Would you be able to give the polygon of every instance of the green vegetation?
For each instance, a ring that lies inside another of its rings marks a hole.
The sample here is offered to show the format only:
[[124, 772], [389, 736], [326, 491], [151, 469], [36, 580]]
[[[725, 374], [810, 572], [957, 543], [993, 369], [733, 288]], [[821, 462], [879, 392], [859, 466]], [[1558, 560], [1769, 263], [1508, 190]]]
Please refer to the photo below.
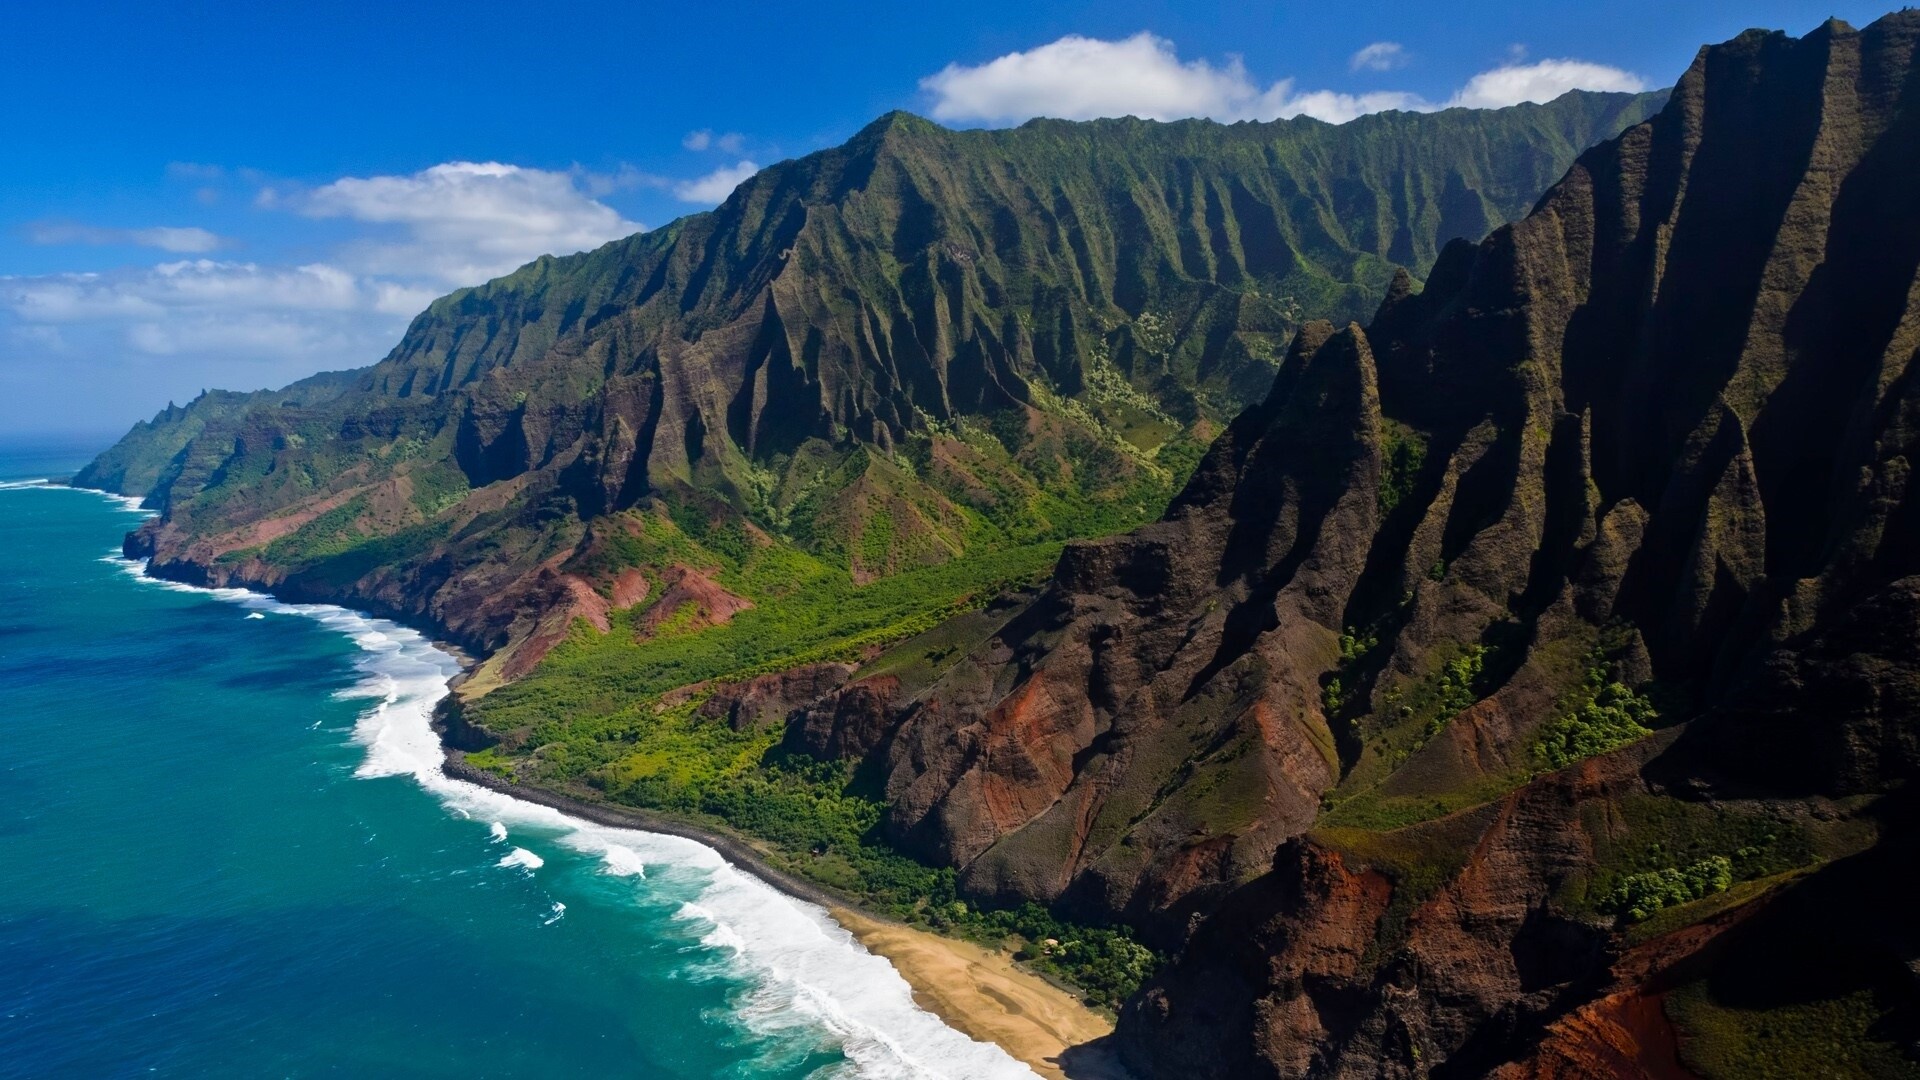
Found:
[[[857, 791], [850, 765], [782, 753], [778, 728], [734, 732], [726, 723], [699, 716], [696, 699], [670, 706], [642, 705], [591, 721], [548, 722], [530, 734], [530, 754], [506, 754], [496, 747], [467, 757], [471, 765], [518, 779], [556, 786], [585, 785], [611, 801], [673, 814], [752, 837], [775, 866], [838, 891], [867, 908], [903, 922], [1017, 950], [1016, 959], [1078, 987], [1090, 1004], [1115, 1009], [1152, 971], [1158, 959], [1124, 929], [1073, 925], [1031, 904], [1015, 910], [987, 910], [959, 899], [953, 870], [931, 868], [893, 850], [879, 834], [883, 804]], [[477, 712], [492, 716], [488, 697]]]
[[1396, 765], [1441, 732], [1450, 719], [1476, 702], [1486, 689], [1481, 682], [1493, 652], [1489, 646], [1473, 643], [1440, 663], [1437, 669], [1408, 688], [1390, 690], [1382, 697], [1388, 712], [1383, 725], [1382, 745], [1393, 744], [1392, 757]]
[[1634, 923], [1644, 920], [1660, 909], [1679, 905], [1727, 890], [1733, 885], [1733, 862], [1726, 855], [1714, 855], [1681, 868], [1666, 868], [1629, 874], [1619, 880], [1611, 891], [1597, 905], [1600, 911], [1616, 914]]
[[1485, 646], [1476, 644], [1468, 647], [1462, 654], [1446, 662], [1432, 685], [1430, 703], [1415, 707], [1417, 712], [1424, 712], [1427, 716], [1421, 739], [1415, 744], [1416, 748], [1439, 733], [1451, 718], [1475, 703], [1479, 696], [1476, 686], [1484, 670], [1489, 649]]
[[[1516, 109], [1370, 116], [1338, 128], [1309, 121], [1250, 124], [1037, 121], [1012, 130], [950, 131], [901, 113], [880, 118], [842, 146], [768, 168], [719, 208], [572, 257], [544, 257], [501, 279], [436, 300], [378, 366], [262, 395], [211, 395], [135, 431], [82, 478], [156, 490], [182, 532], [204, 539], [262, 525], [279, 539], [249, 552], [315, 595], [405, 597], [458, 633], [497, 642], [499, 615], [534, 608], [582, 580], [608, 601], [641, 574], [647, 598], [608, 615], [605, 633], [578, 623], [528, 675], [468, 704], [474, 722], [502, 739], [475, 767], [716, 823], [766, 843], [790, 868], [904, 919], [1019, 945], [1033, 966], [1071, 978], [1109, 1006], [1141, 979], [1152, 957], [1119, 931], [1062, 925], [1038, 909], [982, 913], [954, 897], [952, 876], [892, 852], [875, 831], [884, 807], [841, 768], [783, 757], [777, 732], [739, 731], [697, 713], [698, 685], [828, 659], [861, 660], [1047, 574], [1065, 541], [1121, 531], [1156, 517], [1198, 463], [1218, 426], [1268, 393], [1282, 350], [1305, 317], [1368, 318], [1402, 266], [1423, 276], [1445, 239], [1519, 216], [1584, 148], [1647, 116], [1662, 96], [1579, 94]], [[1442, 670], [1413, 727], [1429, 738], [1482, 675], [1478, 646]], [[1426, 460], [1420, 434], [1391, 427], [1383, 507], [1407, 497]], [[1207, 796], [1221, 814], [1241, 813], [1252, 797], [1228, 784]], [[889, 658], [919, 673], [958, 653]], [[331, 507], [290, 532], [283, 526], [320, 505]]]
[[701, 680], [743, 677], [805, 663], [859, 657], [867, 648], [907, 638], [997, 595], [1043, 579], [1059, 556], [1060, 544], [1048, 543], [1001, 551], [900, 573], [865, 585], [856, 584], [847, 571], [781, 543], [758, 543], [742, 563], [693, 541], [666, 519], [647, 516], [642, 534], [616, 534], [607, 542], [620, 553], [589, 555], [596, 567], [639, 554], [641, 571], [657, 581], [663, 568], [677, 564], [712, 570], [714, 583], [754, 604], [727, 623], [680, 632], [665, 624], [642, 642], [638, 629], [665, 588], [656, 583], [645, 606], [613, 613], [610, 632], [601, 634], [581, 624], [525, 679], [490, 693], [476, 705], [478, 717], [493, 731], [504, 732], [540, 725], [554, 737], [623, 711], [638, 709], [663, 692]]
[[[928, 867], [891, 849], [879, 834], [883, 805], [855, 784], [850, 765], [783, 753], [779, 728], [738, 731], [697, 711], [704, 694], [661, 699], [667, 691], [709, 679], [731, 679], [825, 659], [858, 657], [871, 647], [915, 635], [1001, 592], [1038, 581], [1057, 559], [1059, 544], [1032, 545], [913, 570], [859, 586], [844, 569], [778, 541], [751, 538], [736, 526], [682, 505], [657, 514], [632, 514], [600, 531], [575, 570], [603, 577], [623, 567], [637, 567], [654, 582], [647, 603], [614, 614], [604, 635], [580, 623], [532, 674], [467, 705], [469, 718], [506, 741], [467, 760], [479, 768], [562, 789], [586, 789], [606, 799], [731, 829], [762, 844], [771, 862], [897, 920], [1018, 949], [1024, 962], [1076, 986], [1097, 1006], [1114, 1008], [1152, 969], [1155, 957], [1124, 930], [1070, 925], [1037, 908], [985, 911], [958, 898], [953, 870]], [[694, 626], [685, 607], [643, 638], [638, 629], [663, 592], [662, 568], [677, 565], [704, 570], [716, 584], [755, 604], [722, 626]], [[928, 649], [949, 663], [959, 658], [955, 644], [937, 643]]]
[[1658, 713], [1650, 699], [1609, 678], [1602, 663], [1592, 667], [1570, 710], [1542, 727], [1535, 753], [1547, 766], [1557, 769], [1620, 747], [1652, 733], [1652, 726], [1658, 721]]
[[[1490, 773], [1436, 769], [1396, 793], [1386, 781], [1432, 741], [1452, 718], [1490, 692], [1505, 677], [1501, 662], [1513, 652], [1493, 645], [1471, 647], [1445, 660], [1429, 677], [1382, 695], [1387, 708], [1383, 717], [1362, 717], [1354, 722], [1373, 730], [1365, 755], [1335, 796], [1326, 799], [1327, 823], [1338, 826], [1390, 830], [1437, 818], [1495, 799], [1536, 776], [1609, 751], [1651, 734], [1660, 717], [1652, 699], [1611, 678], [1612, 659], [1626, 643], [1619, 634], [1604, 630], [1582, 661], [1580, 638], [1557, 642], [1527, 654], [1537, 679], [1565, 682], [1581, 671], [1578, 683], [1558, 697], [1555, 718], [1541, 727], [1528, 748], [1527, 761]], [[1341, 638], [1341, 659], [1322, 694], [1330, 713], [1350, 705], [1348, 683], [1375, 643], [1350, 628]]]
[[1378, 494], [1379, 507], [1383, 515], [1389, 513], [1411, 494], [1425, 463], [1428, 442], [1422, 433], [1399, 422], [1385, 419], [1384, 460], [1385, 468]]
[[1810, 1077], [1870, 1080], [1911, 1080], [1920, 1070], [1897, 1043], [1874, 1030], [1886, 1012], [1869, 989], [1834, 997], [1761, 1008], [1736, 1007], [1716, 1001], [1705, 980], [1676, 990], [1667, 999], [1667, 1015], [1682, 1030], [1681, 1057], [1687, 1067], [1708, 1080], [1799, 1080]]
[[1323, 692], [1323, 707], [1329, 720], [1337, 716], [1347, 704], [1347, 683], [1355, 677], [1355, 670], [1378, 643], [1377, 634], [1348, 627], [1339, 639], [1340, 663], [1329, 677]]
[[1391, 831], [1441, 818], [1488, 802], [1513, 789], [1517, 784], [1510, 776], [1493, 776], [1459, 788], [1435, 794], [1383, 795], [1376, 791], [1368, 791], [1333, 803], [1322, 820], [1330, 827]]
[[1741, 805], [1709, 805], [1660, 796], [1644, 795], [1625, 798], [1610, 807], [1590, 807], [1587, 832], [1595, 838], [1595, 872], [1591, 880], [1571, 883], [1561, 903], [1575, 911], [1620, 915], [1630, 922], [1645, 919], [1664, 908], [1692, 902], [1745, 882], [1781, 874], [1810, 864], [1819, 857], [1816, 839], [1803, 825], [1766, 809]]
[[1742, 905], [1800, 878], [1812, 870], [1811, 865], [1744, 881], [1736, 881], [1724, 891], [1709, 894], [1700, 899], [1664, 908], [1625, 927], [1627, 940], [1638, 944], [1705, 920]]
[[320, 514], [292, 533], [270, 543], [264, 554], [268, 559], [285, 564], [305, 563], [349, 550], [364, 537], [356, 522], [366, 512], [367, 502], [364, 497], [356, 497]]
[[[1384, 713], [1359, 718], [1354, 722], [1366, 738], [1359, 761], [1350, 769], [1336, 792], [1323, 800], [1323, 823], [1335, 827], [1390, 830], [1443, 816], [1482, 802], [1513, 786], [1503, 778], [1493, 778], [1444, 793], [1409, 795], [1383, 795], [1376, 789], [1442, 731], [1454, 716], [1473, 705], [1487, 690], [1489, 666], [1497, 663], [1501, 653], [1491, 646], [1474, 643], [1446, 658], [1426, 677], [1383, 694]], [[1372, 633], [1362, 636], [1351, 629], [1341, 638], [1342, 662], [1323, 691], [1323, 704], [1345, 707], [1346, 682], [1377, 644]]]

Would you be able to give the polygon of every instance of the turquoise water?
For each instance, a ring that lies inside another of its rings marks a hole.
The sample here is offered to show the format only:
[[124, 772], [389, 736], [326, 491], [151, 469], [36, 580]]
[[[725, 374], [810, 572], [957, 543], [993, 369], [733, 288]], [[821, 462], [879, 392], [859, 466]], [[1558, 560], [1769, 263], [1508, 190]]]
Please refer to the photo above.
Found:
[[[96, 493], [7, 484], [0, 495], [0, 1076], [632, 1076], [637, 1077], [1030, 1076], [997, 1049], [970, 1041], [914, 1007], [899, 977], [812, 908], [784, 898], [688, 841], [591, 826], [441, 777], [426, 717], [453, 667], [416, 633], [334, 608], [293, 608], [237, 591], [219, 594], [154, 584], [108, 554], [141, 515]], [[0, 457], [0, 481], [73, 469], [57, 452]]]

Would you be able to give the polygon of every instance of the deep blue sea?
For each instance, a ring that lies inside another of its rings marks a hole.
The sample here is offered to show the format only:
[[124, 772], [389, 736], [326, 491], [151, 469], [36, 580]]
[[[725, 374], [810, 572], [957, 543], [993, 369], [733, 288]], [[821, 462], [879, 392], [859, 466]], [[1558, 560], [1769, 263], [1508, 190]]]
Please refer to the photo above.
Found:
[[155, 583], [112, 553], [142, 514], [104, 495], [23, 482], [68, 473], [86, 460], [77, 447], [0, 447], [0, 1077], [741, 1077], [1031, 1076], [998, 1049], [971, 1041], [914, 1006], [904, 981], [815, 909], [783, 897], [692, 842], [589, 825], [442, 777], [428, 717], [455, 665], [414, 631], [331, 607], [292, 607], [242, 591], [211, 592]]

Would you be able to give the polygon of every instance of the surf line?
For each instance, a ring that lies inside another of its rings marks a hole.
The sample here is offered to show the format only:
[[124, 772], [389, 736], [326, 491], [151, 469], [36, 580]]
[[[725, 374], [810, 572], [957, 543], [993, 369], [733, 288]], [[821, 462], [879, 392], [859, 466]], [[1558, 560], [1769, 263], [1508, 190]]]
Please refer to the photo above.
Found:
[[[643, 878], [649, 863], [704, 875], [697, 897], [680, 905], [674, 916], [702, 932], [702, 945], [725, 954], [755, 985], [735, 1017], [753, 1034], [765, 1037], [798, 1036], [825, 1030], [861, 1076], [925, 1077], [931, 1080], [994, 1080], [1035, 1075], [998, 1045], [973, 1040], [914, 1003], [910, 987], [886, 959], [866, 950], [820, 906], [789, 896], [732, 864], [709, 846], [687, 838], [592, 823], [546, 806], [448, 776], [442, 771], [443, 751], [431, 718], [461, 664], [415, 629], [335, 605], [290, 603], [244, 588], [195, 586], [149, 576], [144, 562], [114, 552], [103, 558], [146, 586], [209, 597], [256, 613], [297, 615], [351, 639], [360, 651], [353, 662], [361, 678], [338, 696], [368, 701], [355, 723], [353, 739], [365, 752], [354, 773], [357, 778], [407, 777], [434, 796], [447, 811], [487, 829], [494, 843], [507, 840], [499, 833], [520, 830], [600, 861], [602, 874]], [[514, 847], [500, 863], [536, 874], [546, 861], [524, 847]], [[134, 511], [129, 498], [97, 492]], [[557, 924], [562, 906], [544, 924]]]

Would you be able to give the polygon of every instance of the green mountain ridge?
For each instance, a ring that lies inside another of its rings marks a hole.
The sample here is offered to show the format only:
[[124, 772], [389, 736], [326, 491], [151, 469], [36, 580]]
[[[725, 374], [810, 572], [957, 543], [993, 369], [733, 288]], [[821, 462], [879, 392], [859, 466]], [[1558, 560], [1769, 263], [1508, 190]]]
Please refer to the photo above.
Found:
[[[1157, 515], [1218, 425], [1260, 396], [1302, 317], [1362, 315], [1378, 302], [1398, 265], [1423, 274], [1442, 245], [1520, 215], [1582, 148], [1646, 116], [1664, 96], [1574, 93], [1542, 106], [1370, 116], [1338, 127], [1307, 119], [1260, 124], [1035, 121], [1010, 131], [952, 131], [900, 112], [880, 118], [842, 146], [765, 169], [718, 208], [577, 256], [540, 258], [510, 276], [436, 300], [379, 365], [255, 396], [210, 395], [138, 427], [77, 480], [147, 497], [163, 516], [133, 546], [160, 573], [354, 603], [428, 623], [471, 648], [500, 655], [538, 641], [531, 654], [495, 664], [523, 672], [581, 616], [598, 626], [615, 594], [619, 537], [676, 513], [689, 535], [727, 529], [857, 584], [997, 552], [1030, 548], [1036, 574], [1051, 543], [1123, 529]], [[709, 596], [700, 618], [766, 598]], [[654, 590], [684, 570], [648, 564]]]

